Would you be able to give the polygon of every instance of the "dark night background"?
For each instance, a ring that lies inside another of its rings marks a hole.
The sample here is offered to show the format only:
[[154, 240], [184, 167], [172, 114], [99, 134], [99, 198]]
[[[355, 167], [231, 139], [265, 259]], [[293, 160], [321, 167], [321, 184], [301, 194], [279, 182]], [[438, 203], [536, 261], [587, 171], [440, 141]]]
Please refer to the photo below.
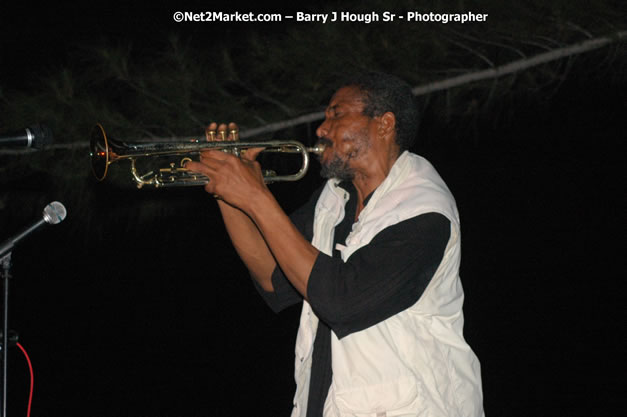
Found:
[[[12, 206], [27, 199], [64, 202], [68, 210], [67, 220], [32, 236], [13, 253], [9, 322], [34, 362], [35, 384], [32, 416], [288, 416], [291, 409], [293, 348], [300, 306], [275, 316], [256, 294], [226, 235], [215, 202], [199, 188], [150, 191], [97, 183], [90, 177], [86, 155], [84, 170], [75, 174], [79, 185], [90, 191], [68, 200], [58, 179], [37, 166], [21, 166], [22, 176], [1, 179], [0, 241], [39, 218], [43, 205]], [[620, 285], [623, 279], [624, 177], [627, 82], [623, 40], [612, 64], [593, 71], [588, 63], [608, 59], [607, 51], [598, 51], [573, 64], [566, 78], [493, 105], [499, 115], [483, 114], [466, 123], [454, 123], [437, 113], [437, 107], [426, 107], [416, 151], [432, 161], [456, 197], [462, 221], [462, 280], [465, 290], [465, 336], [481, 361], [486, 416], [615, 416], [624, 411], [624, 293]], [[32, 79], [64, 63], [76, 40], [132, 40], [137, 50], [148, 49], [171, 30], [182, 31], [210, 55], [215, 41], [243, 39], [252, 28], [245, 24], [175, 25], [170, 18], [174, 11], [216, 9], [209, 4], [173, 7], [157, 1], [150, 5], [128, 4], [121, 8], [97, 5], [2, 8], [1, 76], [4, 106], [11, 90], [34, 91]], [[25, 415], [29, 373], [20, 351], [10, 350], [8, 415]], [[276, 184], [271, 187], [286, 212], [298, 207], [321, 182], [315, 162], [307, 177], [297, 184]], [[274, 6], [250, 6], [240, 10], [283, 11], [298, 8], [278, 3]], [[288, 24], [264, 26], [268, 36], [280, 36]], [[317, 124], [300, 128], [304, 137], [310, 138]], [[12, 156], [3, 155], [0, 163], [7, 164]]]

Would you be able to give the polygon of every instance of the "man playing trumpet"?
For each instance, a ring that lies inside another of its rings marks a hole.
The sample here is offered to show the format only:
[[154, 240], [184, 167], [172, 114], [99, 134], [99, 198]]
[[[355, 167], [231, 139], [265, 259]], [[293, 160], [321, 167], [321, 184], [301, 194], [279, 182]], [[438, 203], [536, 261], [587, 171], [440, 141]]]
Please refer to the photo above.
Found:
[[[203, 151], [199, 162], [190, 162], [185, 166], [210, 178], [205, 191], [215, 196], [234, 247], [254, 279], [261, 295], [275, 312], [301, 301], [303, 305], [296, 345], [295, 376], [297, 385], [292, 416], [483, 416], [482, 393], [479, 362], [463, 338], [463, 293], [458, 273], [460, 261], [460, 228], [457, 207], [449, 190], [429, 161], [408, 151], [417, 135], [418, 109], [408, 84], [387, 74], [368, 73], [344, 84], [332, 97], [316, 133], [325, 150], [320, 156], [322, 175], [329, 179], [306, 204], [288, 218], [264, 183], [259, 163], [253, 161], [260, 150], [250, 150], [241, 158], [218, 151]], [[237, 126], [213, 125], [212, 129], [235, 131]]]

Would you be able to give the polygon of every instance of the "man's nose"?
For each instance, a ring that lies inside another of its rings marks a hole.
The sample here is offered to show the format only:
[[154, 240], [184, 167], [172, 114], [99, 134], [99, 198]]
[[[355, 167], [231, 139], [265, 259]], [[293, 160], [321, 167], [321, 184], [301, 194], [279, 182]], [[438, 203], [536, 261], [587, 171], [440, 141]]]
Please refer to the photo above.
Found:
[[318, 138], [325, 137], [326, 137], [328, 133], [328, 128], [327, 121], [325, 118], [325, 120], [316, 130], [316, 134]]

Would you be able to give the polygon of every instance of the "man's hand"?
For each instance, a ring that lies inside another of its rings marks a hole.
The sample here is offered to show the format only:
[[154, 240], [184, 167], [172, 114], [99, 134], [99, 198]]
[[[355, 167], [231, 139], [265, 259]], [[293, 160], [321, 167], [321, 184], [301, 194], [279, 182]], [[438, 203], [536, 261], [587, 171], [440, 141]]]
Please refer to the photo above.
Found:
[[[240, 157], [218, 150], [203, 151], [198, 162], [188, 162], [185, 167], [191, 171], [203, 174], [209, 178], [209, 182], [204, 189], [209, 193], [233, 206], [237, 207], [246, 212], [250, 211], [250, 205], [260, 193], [266, 192], [267, 188], [264, 182], [260, 164], [254, 160], [264, 148], [251, 148], [244, 151]], [[232, 141], [237, 140], [238, 127], [235, 123], [222, 124], [211, 123], [207, 130], [207, 141]]]
[[[301, 235], [269, 191], [264, 181], [260, 165], [254, 160], [263, 148], [250, 148], [240, 157], [217, 150], [202, 151], [199, 162], [187, 162], [186, 168], [194, 172], [202, 173], [210, 179], [204, 190], [220, 199], [218, 203], [229, 235], [237, 252], [253, 276], [266, 291], [274, 291], [271, 280], [273, 271], [278, 263], [288, 279], [301, 294], [306, 297], [308, 278], [319, 252]], [[210, 141], [233, 140], [237, 135], [237, 127], [233, 122], [229, 126], [212, 123], [209, 127], [207, 137]], [[211, 133], [216, 127], [217, 135]]]

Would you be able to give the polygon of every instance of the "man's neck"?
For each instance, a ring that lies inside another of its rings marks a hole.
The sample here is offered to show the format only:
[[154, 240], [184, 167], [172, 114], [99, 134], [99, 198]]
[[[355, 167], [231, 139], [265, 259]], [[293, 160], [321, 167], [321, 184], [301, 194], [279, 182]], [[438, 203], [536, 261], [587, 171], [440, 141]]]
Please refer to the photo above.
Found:
[[357, 192], [357, 207], [355, 220], [359, 215], [365, 206], [365, 201], [379, 186], [387, 177], [393, 166], [400, 155], [398, 153], [383, 160], [377, 161], [380, 163], [370, 164], [365, 167], [368, 169], [359, 170], [356, 172], [352, 182]]

